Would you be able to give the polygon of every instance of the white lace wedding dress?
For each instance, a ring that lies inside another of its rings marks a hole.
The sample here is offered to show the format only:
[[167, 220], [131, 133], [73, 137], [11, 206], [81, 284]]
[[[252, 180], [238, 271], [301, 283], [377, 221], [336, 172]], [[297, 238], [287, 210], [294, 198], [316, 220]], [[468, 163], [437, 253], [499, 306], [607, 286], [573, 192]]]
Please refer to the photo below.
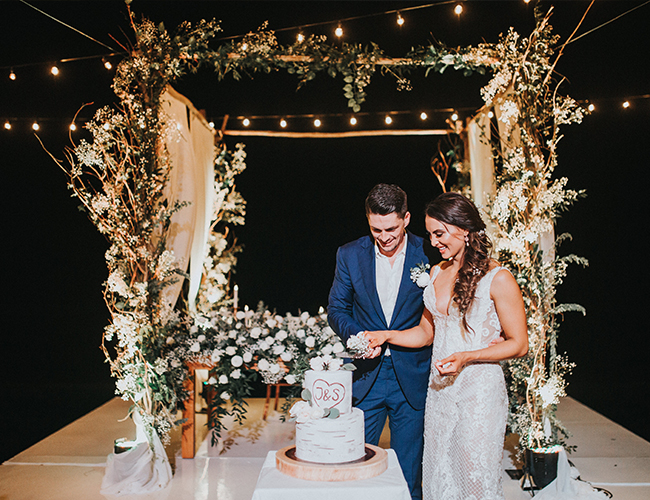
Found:
[[[507, 414], [507, 395], [503, 373], [499, 363], [474, 363], [466, 365], [458, 375], [441, 377], [432, 362], [425, 414], [423, 473], [423, 499], [428, 500], [484, 500], [503, 499], [502, 482], [502, 457]], [[452, 301], [447, 315], [438, 311], [433, 283], [441, 270], [436, 266], [423, 296], [425, 305], [433, 315], [435, 327], [432, 360], [440, 360], [455, 352], [482, 349], [500, 335], [501, 328], [493, 302], [490, 297], [490, 289], [493, 278], [502, 268], [498, 267], [488, 272], [479, 282], [474, 301], [467, 315], [467, 321], [471, 329], [463, 338], [459, 313], [456, 304]]]

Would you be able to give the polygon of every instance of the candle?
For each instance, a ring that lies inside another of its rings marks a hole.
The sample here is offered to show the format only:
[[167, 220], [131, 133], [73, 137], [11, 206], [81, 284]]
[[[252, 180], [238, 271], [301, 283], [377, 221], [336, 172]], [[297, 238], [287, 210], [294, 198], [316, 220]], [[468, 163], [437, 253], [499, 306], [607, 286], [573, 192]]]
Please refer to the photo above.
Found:
[[238, 307], [238, 285], [235, 284], [234, 286], [233, 299], [233, 308], [235, 312], [237, 311]]

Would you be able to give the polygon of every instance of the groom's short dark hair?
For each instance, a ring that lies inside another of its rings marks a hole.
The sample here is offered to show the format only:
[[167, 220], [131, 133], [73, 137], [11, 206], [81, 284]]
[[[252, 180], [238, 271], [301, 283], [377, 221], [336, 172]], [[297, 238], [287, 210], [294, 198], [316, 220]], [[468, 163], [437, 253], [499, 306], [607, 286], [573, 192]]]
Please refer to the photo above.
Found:
[[372, 214], [385, 215], [392, 213], [397, 213], [399, 217], [403, 219], [408, 211], [407, 202], [407, 195], [399, 186], [390, 184], [378, 184], [372, 188], [365, 201], [365, 205], [366, 215]]

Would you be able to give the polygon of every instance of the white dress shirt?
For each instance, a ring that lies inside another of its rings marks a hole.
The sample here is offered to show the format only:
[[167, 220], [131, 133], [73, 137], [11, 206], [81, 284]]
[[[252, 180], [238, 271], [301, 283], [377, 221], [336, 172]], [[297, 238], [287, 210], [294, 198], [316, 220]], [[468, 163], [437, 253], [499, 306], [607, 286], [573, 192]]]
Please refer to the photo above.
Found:
[[[405, 235], [403, 247], [394, 257], [394, 261], [391, 267], [390, 258], [382, 254], [378, 247], [375, 243], [376, 286], [383, 313], [386, 320], [386, 324], [390, 326], [402, 278], [407, 246], [407, 238]], [[386, 355], [391, 354], [387, 348]]]

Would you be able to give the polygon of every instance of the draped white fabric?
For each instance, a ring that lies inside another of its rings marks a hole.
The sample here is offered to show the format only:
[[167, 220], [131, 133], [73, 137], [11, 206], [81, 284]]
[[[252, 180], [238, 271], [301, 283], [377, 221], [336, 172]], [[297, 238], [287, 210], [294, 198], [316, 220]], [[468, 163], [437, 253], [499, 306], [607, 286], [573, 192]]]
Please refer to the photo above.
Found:
[[610, 498], [603, 493], [594, 489], [590, 484], [576, 479], [579, 475], [578, 471], [569, 464], [566, 452], [563, 448], [559, 453], [556, 479], [549, 484], [535, 495], [535, 500], [604, 500]]
[[493, 157], [490, 145], [490, 120], [486, 112], [479, 114], [469, 122], [467, 128], [469, 147], [470, 170], [471, 176], [471, 187], [473, 200], [478, 206], [485, 207], [486, 205], [488, 196], [494, 195], [496, 188], [494, 174], [494, 166]]
[[[521, 135], [517, 123], [517, 118], [518, 114], [513, 113], [511, 105], [514, 101], [508, 100], [508, 92], [503, 99], [496, 104], [494, 109], [497, 120], [499, 135], [501, 139], [501, 147], [504, 158], [508, 158], [508, 152], [511, 150], [521, 146]], [[543, 253], [543, 261], [546, 263], [552, 262], [555, 258], [555, 233], [553, 228], [550, 231], [539, 234], [538, 243]], [[543, 158], [540, 152], [539, 158]], [[511, 139], [507, 142], [505, 138]]]
[[172, 478], [172, 471], [164, 447], [156, 433], [151, 440], [147, 439], [145, 429], [139, 412], [135, 411], [132, 416], [136, 426], [136, 438], [131, 449], [118, 454], [110, 454], [107, 460], [107, 465], [100, 492], [101, 494], [118, 496], [136, 494], [144, 494], [162, 490], [169, 484]]
[[[176, 140], [168, 139], [166, 144], [170, 154], [172, 167], [169, 181], [165, 193], [168, 200], [190, 202], [189, 206], [184, 207], [173, 215], [167, 241], [167, 248], [172, 251], [181, 264], [181, 268], [189, 271], [190, 278], [188, 302], [193, 311], [203, 270], [203, 262], [206, 251], [213, 207], [214, 177], [214, 134], [204, 118], [185, 97], [168, 87], [161, 99], [163, 112], [167, 114], [171, 122], [176, 124], [178, 135]], [[170, 305], [175, 303], [181, 291], [183, 280], [179, 280], [176, 284], [166, 289], [166, 299]]]

